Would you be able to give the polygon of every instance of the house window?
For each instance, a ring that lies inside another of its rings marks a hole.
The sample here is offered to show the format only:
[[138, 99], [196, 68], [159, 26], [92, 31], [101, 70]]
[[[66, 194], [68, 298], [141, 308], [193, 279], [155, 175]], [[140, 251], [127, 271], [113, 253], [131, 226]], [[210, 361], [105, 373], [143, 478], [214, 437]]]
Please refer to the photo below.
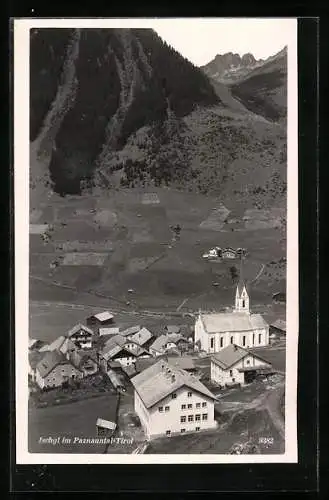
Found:
[[259, 343], [260, 344], [262, 340], [262, 336], [260, 333], [258, 337]]
[[235, 378], [232, 378], [232, 382], [235, 383]]
[[208, 419], [208, 414], [206, 413], [207, 414], [202, 414], [202, 420], [204, 421]]
[[200, 427], [196, 427], [195, 429], [196, 431], [200, 431]]
[[234, 339], [232, 335], [230, 338], [230, 343], [233, 344], [233, 341]]
[[194, 415], [188, 415], [188, 422], [193, 422], [194, 420]]
[[220, 340], [220, 346], [222, 349], [223, 345], [223, 337], [221, 337]]
[[207, 402], [202, 402], [202, 407], [206, 407], [207, 406]]
[[187, 430], [184, 428], [179, 431], [182, 433], [183, 433]]
[[168, 412], [170, 408], [168, 407], [170, 406], [165, 406], [165, 412]]
[[213, 348], [214, 348], [214, 338], [211, 338], [210, 343], [210, 347]]
[[161, 406], [158, 408], [159, 412], [163, 412], [163, 406]]
[[180, 422], [183, 423], [187, 422], [186, 421], [186, 416], [181, 416], [180, 418]]
[[190, 397], [192, 397], [192, 392], [188, 392], [187, 396]]
[[243, 340], [242, 343], [244, 347], [246, 344], [246, 336], [243, 336]]
[[169, 430], [167, 430], [166, 433], [167, 436], [171, 435], [171, 431]]
[[248, 366], [250, 364], [250, 360], [247, 360], [246, 363]]
[[201, 419], [201, 415], [200, 414], [196, 414], [195, 417], [195, 421], [200, 421]]
[[196, 408], [200, 408], [200, 403], [196, 403]]
[[186, 408], [186, 404], [182, 404], [181, 407], [182, 410], [185, 410]]
[[229, 372], [229, 376], [232, 377], [233, 375], [233, 370], [230, 370]]
[[173, 399], [177, 398], [177, 394], [175, 393], [172, 394], [172, 399]]
[[189, 404], [187, 405], [188, 409], [192, 409], [193, 404], [192, 406], [192, 404]]

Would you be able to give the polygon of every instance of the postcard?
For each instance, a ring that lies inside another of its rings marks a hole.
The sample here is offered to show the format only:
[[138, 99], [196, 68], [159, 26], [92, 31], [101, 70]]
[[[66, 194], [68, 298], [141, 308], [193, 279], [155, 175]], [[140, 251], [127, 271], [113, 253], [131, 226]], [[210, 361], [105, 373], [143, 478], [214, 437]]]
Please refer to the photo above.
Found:
[[264, 463], [297, 463], [298, 245], [297, 18], [23, 19], [14, 20], [14, 131], [16, 451], [17, 464]]

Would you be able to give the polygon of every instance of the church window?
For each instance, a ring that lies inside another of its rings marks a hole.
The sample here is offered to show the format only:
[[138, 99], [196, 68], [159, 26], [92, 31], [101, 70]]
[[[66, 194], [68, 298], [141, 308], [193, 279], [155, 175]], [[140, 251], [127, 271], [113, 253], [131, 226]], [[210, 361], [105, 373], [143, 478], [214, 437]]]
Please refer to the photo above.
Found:
[[259, 335], [259, 344], [260, 344], [262, 340], [262, 336], [260, 333]]
[[246, 344], [246, 336], [243, 336], [243, 338], [242, 343], [244, 347]]
[[252, 343], [254, 346], [255, 342], [255, 334], [253, 334], [252, 339]]
[[233, 336], [231, 336], [230, 341], [231, 344], [233, 344], [233, 340], [234, 340]]
[[214, 338], [211, 338], [210, 343], [210, 347], [213, 348], [214, 348]]
[[245, 308], [245, 300], [243, 299], [242, 303], [242, 307]]
[[223, 337], [221, 337], [220, 340], [220, 347], [223, 347]]

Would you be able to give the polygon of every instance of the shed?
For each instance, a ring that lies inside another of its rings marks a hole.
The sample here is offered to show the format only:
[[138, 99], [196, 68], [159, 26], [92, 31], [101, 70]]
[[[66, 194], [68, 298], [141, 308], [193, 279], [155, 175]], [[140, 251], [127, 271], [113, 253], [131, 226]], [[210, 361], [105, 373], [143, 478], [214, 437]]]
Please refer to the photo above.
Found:
[[116, 423], [111, 421], [106, 420], [101, 418], [98, 418], [96, 422], [96, 426], [97, 434], [98, 436], [102, 436], [111, 434], [115, 431], [116, 427]]
[[286, 335], [286, 321], [282, 319], [278, 319], [272, 323], [269, 330], [271, 336], [272, 335], [277, 336]]
[[103, 326], [108, 325], [113, 323], [114, 315], [108, 311], [105, 311], [92, 315], [87, 318], [87, 324], [90, 326], [98, 325], [99, 326]]

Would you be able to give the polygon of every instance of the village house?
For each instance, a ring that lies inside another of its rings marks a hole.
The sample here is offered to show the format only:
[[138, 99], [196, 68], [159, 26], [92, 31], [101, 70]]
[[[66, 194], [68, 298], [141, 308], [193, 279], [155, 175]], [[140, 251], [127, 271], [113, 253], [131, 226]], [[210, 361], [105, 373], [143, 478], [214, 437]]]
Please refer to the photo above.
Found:
[[54, 350], [45, 353], [44, 357], [39, 362], [36, 367], [36, 382], [41, 389], [43, 388], [58, 387], [62, 385], [62, 383], [70, 380], [83, 378], [83, 373], [72, 364], [60, 351]]
[[114, 319], [114, 315], [108, 311], [105, 311], [100, 313], [92, 315], [87, 318], [86, 322], [88, 326], [94, 328], [95, 332], [98, 331], [99, 328], [108, 326], [113, 324]]
[[92, 342], [94, 333], [91, 329], [86, 326], [82, 324], [77, 324], [68, 332], [67, 336], [78, 348], [87, 349], [91, 348], [92, 346]]
[[135, 342], [131, 340], [120, 335], [115, 335], [108, 340], [105, 344], [102, 350], [99, 354], [99, 360], [101, 368], [106, 372], [108, 372], [110, 368], [109, 364], [115, 361], [119, 362], [123, 366], [127, 366], [135, 363], [137, 358], [150, 357], [150, 353], [142, 347]]
[[98, 333], [100, 337], [104, 336], [113, 335], [119, 334], [119, 327], [101, 327], [100, 329], [99, 327]]
[[279, 338], [285, 337], [286, 335], [286, 321], [281, 319], [278, 319], [272, 323], [269, 328], [270, 337]]
[[179, 334], [168, 334], [164, 335], [160, 335], [151, 345], [149, 349], [151, 356], [160, 356], [164, 354], [172, 349], [176, 349], [181, 350], [188, 347], [188, 340]]
[[154, 336], [147, 328], [143, 327], [142, 329], [137, 332], [133, 334], [131, 334], [127, 336], [126, 337], [145, 349], [148, 349], [153, 342], [154, 340]]
[[233, 248], [227, 247], [228, 248], [223, 248], [221, 252], [221, 257], [224, 259], [236, 259], [237, 257], [237, 252]]
[[191, 432], [197, 432], [208, 429], [214, 429], [217, 425], [214, 416], [214, 404], [216, 397], [194, 376], [183, 370], [177, 368], [163, 360], [159, 361], [131, 379], [134, 389], [134, 409], [139, 417], [147, 439], [163, 436], [169, 436]]
[[216, 383], [223, 387], [235, 384], [243, 384], [252, 382], [257, 374], [266, 371], [271, 370], [271, 364], [259, 356], [248, 351], [248, 350], [234, 344], [231, 344], [212, 356], [211, 361], [211, 381]]
[[166, 325], [164, 328], [165, 332], [168, 334], [179, 334], [181, 330], [180, 326], [176, 325]]
[[79, 350], [74, 350], [69, 353], [67, 358], [75, 367], [81, 371], [84, 377], [92, 375], [98, 372], [98, 367], [97, 354], [95, 350], [87, 350], [81, 349]]
[[249, 296], [245, 283], [241, 280], [237, 286], [235, 298], [235, 309], [231, 312], [226, 312], [210, 314], [203, 314], [200, 312], [195, 324], [195, 342], [200, 348], [208, 353], [213, 353], [217, 352], [231, 344], [235, 344], [244, 347], [252, 347], [265, 346], [269, 344], [269, 326], [260, 314], [254, 314], [250, 312], [249, 301]]
[[135, 372], [140, 373], [151, 366], [156, 363], [161, 359], [175, 367], [182, 369], [189, 373], [195, 374], [197, 371], [194, 361], [191, 357], [187, 356], [174, 356], [162, 355], [155, 358], [154, 357], [143, 359], [137, 359], [135, 365]]
[[126, 328], [126, 329], [121, 331], [120, 334], [122, 336], [127, 337], [139, 332], [140, 331], [142, 327], [140, 325], [137, 325]]

